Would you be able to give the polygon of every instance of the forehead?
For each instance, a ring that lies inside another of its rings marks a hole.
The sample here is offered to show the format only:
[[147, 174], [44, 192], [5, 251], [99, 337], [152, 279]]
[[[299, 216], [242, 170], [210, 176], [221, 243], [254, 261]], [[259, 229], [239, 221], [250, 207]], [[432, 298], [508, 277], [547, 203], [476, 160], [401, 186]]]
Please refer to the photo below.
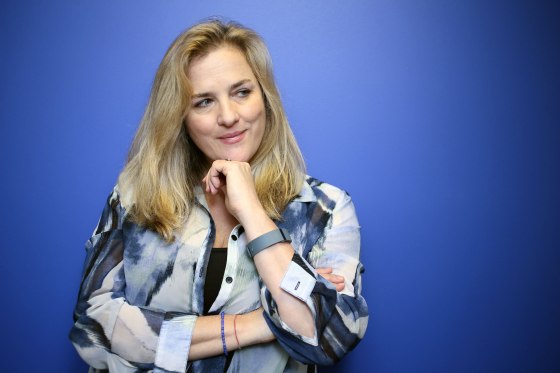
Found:
[[245, 79], [256, 80], [251, 68], [240, 50], [231, 46], [221, 46], [205, 55], [193, 60], [187, 70], [187, 74], [192, 85], [194, 91], [218, 88], [222, 85], [229, 85]]

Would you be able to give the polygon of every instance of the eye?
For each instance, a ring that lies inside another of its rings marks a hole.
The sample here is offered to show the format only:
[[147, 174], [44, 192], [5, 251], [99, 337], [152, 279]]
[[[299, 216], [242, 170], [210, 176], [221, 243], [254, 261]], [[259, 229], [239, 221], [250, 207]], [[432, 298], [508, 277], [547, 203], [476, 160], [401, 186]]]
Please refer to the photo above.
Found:
[[240, 88], [236, 93], [237, 96], [240, 97], [246, 97], [250, 95], [251, 91], [251, 89], [247, 88]]
[[212, 102], [212, 100], [208, 98], [204, 98], [204, 99], [199, 100], [195, 102], [193, 106], [196, 108], [205, 108], [209, 106]]

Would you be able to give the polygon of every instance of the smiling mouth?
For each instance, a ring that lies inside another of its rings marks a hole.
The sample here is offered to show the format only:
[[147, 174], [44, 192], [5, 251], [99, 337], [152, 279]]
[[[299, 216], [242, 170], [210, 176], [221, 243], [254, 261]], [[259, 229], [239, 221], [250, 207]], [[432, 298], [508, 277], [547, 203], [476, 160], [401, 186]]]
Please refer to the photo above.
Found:
[[234, 144], [239, 142], [244, 138], [246, 131], [247, 130], [242, 130], [244, 131], [239, 131], [226, 134], [218, 138], [222, 143], [227, 144]]

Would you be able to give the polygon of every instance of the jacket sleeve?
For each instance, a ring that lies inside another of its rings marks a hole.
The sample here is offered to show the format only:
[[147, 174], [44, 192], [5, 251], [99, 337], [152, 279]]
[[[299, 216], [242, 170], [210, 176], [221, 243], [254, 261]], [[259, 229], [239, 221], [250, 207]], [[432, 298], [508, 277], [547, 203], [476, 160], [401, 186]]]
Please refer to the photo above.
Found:
[[[323, 234], [318, 239], [305, 259], [296, 253], [283, 281], [282, 288], [307, 303], [315, 319], [316, 335], [312, 339], [298, 334], [282, 321], [278, 313], [277, 307], [268, 290], [264, 289], [261, 298], [265, 310], [264, 314], [267, 322], [278, 341], [291, 356], [302, 363], [324, 365], [334, 364], [355, 347], [363, 337], [368, 324], [368, 307], [361, 293], [362, 287], [361, 276], [364, 270], [359, 258], [360, 248], [360, 229], [353, 204], [348, 194], [338, 189], [336, 203], [331, 211], [326, 211], [328, 218]], [[333, 285], [313, 270], [322, 267], [332, 267], [334, 273], [345, 276], [345, 287], [342, 292], [337, 292]]]
[[196, 319], [195, 315], [170, 313], [152, 309], [134, 306], [128, 303], [125, 296], [126, 281], [123, 265], [123, 256], [125, 243], [122, 226], [125, 218], [125, 212], [120, 202], [116, 188], [108, 199], [94, 234], [86, 243], [86, 257], [82, 279], [77, 302], [74, 312], [74, 324], [70, 333], [70, 338], [80, 356], [90, 365], [95, 368], [113, 371], [135, 371], [139, 369], [152, 369], [156, 372], [185, 372], [192, 333]]

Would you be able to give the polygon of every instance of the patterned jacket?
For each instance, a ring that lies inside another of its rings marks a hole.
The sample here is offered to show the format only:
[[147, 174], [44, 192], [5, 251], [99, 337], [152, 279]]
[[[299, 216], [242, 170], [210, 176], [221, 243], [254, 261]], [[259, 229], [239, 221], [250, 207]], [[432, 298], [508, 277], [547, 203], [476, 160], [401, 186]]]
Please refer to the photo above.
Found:
[[[225, 356], [187, 362], [192, 333], [196, 319], [202, 314], [205, 273], [215, 234], [215, 230], [202, 190], [197, 191], [196, 206], [181, 230], [176, 232], [174, 242], [168, 244], [157, 233], [134, 224], [128, 219], [117, 186], [109, 197], [93, 236], [86, 243], [86, 259], [70, 338], [81, 357], [91, 366], [90, 372], [185, 372], [202, 372], [223, 371]], [[285, 278], [296, 276], [308, 291], [300, 295], [310, 308], [315, 319], [316, 332], [314, 339], [299, 335], [280, 319], [275, 302], [259, 277], [251, 257], [246, 252], [246, 240], [241, 225], [232, 230], [228, 244], [227, 262], [221, 288], [209, 312], [246, 313], [263, 305], [265, 318], [276, 338], [276, 342], [251, 346], [236, 351], [227, 372], [306, 372], [310, 365], [326, 365], [338, 361], [362, 339], [368, 323], [368, 309], [361, 292], [361, 277], [363, 267], [359, 260], [360, 242], [359, 227], [354, 207], [348, 194], [333, 186], [308, 177], [298, 197], [288, 204], [278, 225], [290, 232], [293, 247], [297, 254]], [[346, 278], [345, 289], [337, 293], [332, 284], [317, 274], [314, 268], [331, 267]]]

